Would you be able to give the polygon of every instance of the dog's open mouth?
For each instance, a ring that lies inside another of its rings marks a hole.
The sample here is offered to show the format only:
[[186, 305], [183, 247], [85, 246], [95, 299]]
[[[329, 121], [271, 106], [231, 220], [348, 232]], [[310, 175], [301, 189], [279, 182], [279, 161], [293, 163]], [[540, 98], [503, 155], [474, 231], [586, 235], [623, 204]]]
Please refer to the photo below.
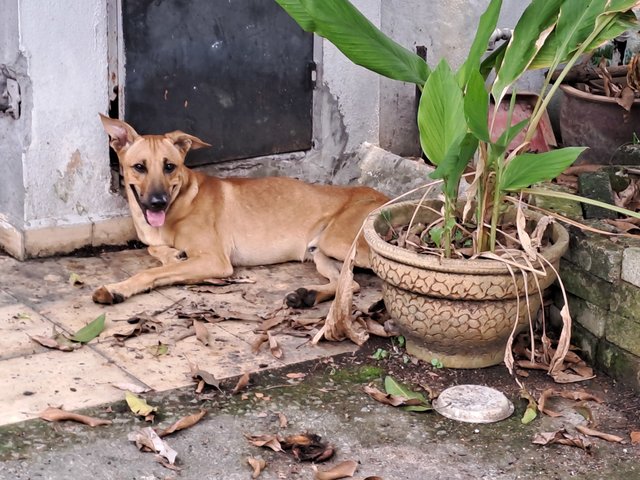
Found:
[[164, 211], [154, 211], [147, 209], [142, 209], [148, 224], [153, 227], [161, 227], [164, 223], [166, 215]]
[[142, 211], [146, 221], [150, 226], [158, 228], [163, 226], [166, 216], [166, 210], [152, 210], [145, 207], [140, 200], [138, 193], [136, 189], [133, 185], [129, 185], [139, 206]]

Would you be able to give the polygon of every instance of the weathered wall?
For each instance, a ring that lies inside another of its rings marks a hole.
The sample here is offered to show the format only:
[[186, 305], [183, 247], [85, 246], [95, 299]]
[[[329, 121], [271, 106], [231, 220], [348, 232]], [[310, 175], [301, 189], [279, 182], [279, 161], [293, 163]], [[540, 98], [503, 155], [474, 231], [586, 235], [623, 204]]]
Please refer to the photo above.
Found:
[[[6, 223], [22, 227], [24, 216], [24, 193], [22, 155], [22, 149], [27, 140], [26, 134], [29, 130], [29, 114], [23, 114], [17, 121], [7, 115], [0, 115], [0, 168], [2, 175], [0, 182], [0, 223]], [[19, 78], [21, 83], [26, 83], [26, 62], [20, 53], [18, 43], [19, 33], [18, 0], [0, 0], [0, 11], [2, 11], [2, 28], [0, 28], [0, 63], [8, 66]], [[23, 98], [26, 92], [22, 91]]]
[[106, 154], [107, 143], [96, 112], [105, 112], [107, 105], [107, 84], [106, 7], [105, 0], [64, 1], [54, 0], [20, 0], [20, 48], [27, 58], [31, 89], [31, 137], [24, 154], [24, 182], [27, 195], [25, 200], [25, 221], [29, 227], [43, 227], [80, 222], [123, 213], [123, 203], [108, 191], [110, 172]]

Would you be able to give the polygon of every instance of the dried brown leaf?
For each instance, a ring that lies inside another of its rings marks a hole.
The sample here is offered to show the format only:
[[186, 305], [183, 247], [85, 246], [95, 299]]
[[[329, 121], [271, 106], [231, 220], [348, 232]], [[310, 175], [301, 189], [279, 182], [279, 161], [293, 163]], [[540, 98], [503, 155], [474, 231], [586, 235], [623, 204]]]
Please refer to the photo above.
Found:
[[267, 334], [270, 349], [271, 353], [274, 357], [278, 359], [282, 358], [283, 354], [283, 353], [277, 342], [274, 335], [273, 336], [269, 330]]
[[206, 409], [201, 409], [198, 413], [183, 417], [177, 421], [167, 428], [163, 430], [158, 433], [159, 437], [163, 437], [177, 431], [192, 427], [194, 425], [197, 423], [206, 415], [207, 411]]
[[356, 252], [356, 242], [354, 241], [345, 259], [338, 279], [336, 293], [323, 327], [313, 339], [314, 344], [318, 343], [323, 337], [330, 341], [341, 341], [348, 338], [358, 345], [362, 345], [368, 340], [369, 336], [364, 326], [352, 317], [353, 296], [355, 285], [353, 274], [353, 269]]
[[294, 372], [290, 373], [287, 373], [286, 376], [287, 378], [292, 379], [302, 379], [306, 377], [307, 375], [306, 373], [298, 372]]
[[625, 86], [620, 93], [619, 97], [615, 99], [616, 103], [623, 107], [627, 112], [629, 112], [634, 102], [635, 98], [635, 92], [629, 86]]
[[210, 343], [210, 337], [209, 332], [205, 324], [193, 318], [193, 326], [195, 331], [196, 337], [203, 345], [208, 346]]
[[601, 432], [583, 425], [576, 425], [576, 430], [585, 435], [598, 438], [614, 443], [624, 443], [624, 439], [618, 436]]
[[407, 398], [402, 396], [390, 394], [385, 393], [374, 387], [366, 386], [363, 389], [365, 393], [366, 393], [378, 402], [396, 407], [401, 406], [415, 406], [425, 404], [421, 400], [413, 398], [414, 399]]
[[59, 408], [49, 407], [42, 412], [37, 416], [40, 418], [47, 421], [54, 422], [68, 420], [85, 424], [91, 427], [113, 424], [110, 420], [102, 419], [78, 414], [65, 411]]
[[640, 431], [631, 431], [630, 434], [631, 443], [632, 445], [636, 445], [640, 444]]
[[535, 435], [532, 441], [532, 443], [540, 445], [563, 444], [563, 445], [574, 446], [589, 451], [593, 444], [586, 438], [575, 435], [568, 434], [565, 429], [561, 429], [553, 432], [542, 432]]
[[35, 335], [37, 336], [30, 336], [30, 339], [36, 342], [45, 347], [59, 350], [69, 352], [81, 347], [81, 344], [74, 344], [60, 343], [59, 338], [55, 337], [54, 338]]
[[266, 468], [266, 463], [264, 459], [252, 457], [247, 457], [247, 461], [253, 469], [252, 475], [251, 479], [257, 479], [260, 475], [262, 471]]
[[269, 448], [276, 452], [283, 451], [281, 443], [282, 439], [276, 435], [265, 434], [263, 435], [245, 435], [245, 438], [253, 445], [258, 447], [262, 447]]
[[265, 334], [258, 336], [254, 341], [251, 346], [251, 349], [254, 354], [258, 352], [263, 344], [269, 341], [269, 337]]
[[328, 470], [322, 471], [318, 470], [314, 465], [314, 480], [334, 480], [343, 478], [352, 477], [356, 471], [358, 467], [358, 463], [353, 460], [346, 460], [336, 465]]
[[236, 394], [245, 388], [249, 384], [250, 378], [250, 374], [248, 373], [244, 373], [239, 379], [234, 388], [232, 391], [232, 395]]
[[279, 426], [282, 429], [286, 428], [288, 425], [288, 421], [286, 416], [282, 413], [278, 412]]
[[147, 427], [140, 430], [132, 432], [128, 435], [128, 439], [136, 444], [137, 448], [141, 450], [145, 449], [157, 453], [163, 457], [172, 465], [174, 464], [178, 453], [170, 447], [165, 441], [161, 439], [155, 431], [151, 427]]

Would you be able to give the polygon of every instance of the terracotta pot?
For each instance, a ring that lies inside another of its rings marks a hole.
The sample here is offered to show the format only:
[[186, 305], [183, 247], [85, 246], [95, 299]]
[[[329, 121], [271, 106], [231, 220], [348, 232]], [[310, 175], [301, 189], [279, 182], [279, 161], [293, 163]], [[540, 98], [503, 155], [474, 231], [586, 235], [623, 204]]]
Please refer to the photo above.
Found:
[[575, 163], [576, 165], [584, 163], [609, 164], [616, 149], [622, 145], [632, 142], [634, 133], [640, 136], [640, 99], [635, 100], [629, 114], [617, 103], [616, 99], [600, 95], [596, 95], [579, 90], [569, 85], [564, 84], [559, 87], [564, 93], [560, 111], [560, 128], [563, 146], [586, 146], [590, 148], [582, 153]]
[[[434, 255], [420, 254], [389, 244], [380, 237], [387, 232], [390, 223], [394, 225], [407, 225], [416, 207], [415, 202], [402, 202], [387, 208], [384, 219], [380, 214], [371, 214], [365, 222], [364, 235], [370, 247], [370, 255], [373, 271], [384, 281], [383, 294], [386, 307], [407, 342], [408, 353], [428, 362], [437, 359], [448, 368], [479, 368], [498, 364], [503, 360], [506, 344], [516, 322], [518, 331], [525, 329], [529, 323], [525, 293], [525, 279], [521, 273], [515, 272], [516, 282], [503, 262], [492, 260], [445, 259]], [[555, 222], [551, 230], [551, 244], [541, 253], [557, 269], [562, 255], [568, 247], [569, 236], [565, 228]], [[540, 306], [540, 296], [533, 275], [527, 275], [527, 290], [529, 294], [529, 311], [534, 319]], [[429, 224], [436, 219], [436, 214], [422, 207], [413, 223]], [[539, 288], [545, 289], [555, 281], [555, 273], [547, 267], [547, 275], [538, 279]], [[427, 205], [439, 211], [441, 202], [431, 201]], [[541, 216], [531, 211], [527, 216], [535, 220]]]

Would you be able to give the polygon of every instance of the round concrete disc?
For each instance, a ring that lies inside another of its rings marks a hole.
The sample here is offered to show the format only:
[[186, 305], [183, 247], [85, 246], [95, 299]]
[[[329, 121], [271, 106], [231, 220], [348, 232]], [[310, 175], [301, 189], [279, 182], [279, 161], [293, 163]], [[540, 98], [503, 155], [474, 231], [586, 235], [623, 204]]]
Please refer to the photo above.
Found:
[[493, 423], [507, 418], [514, 412], [514, 406], [502, 392], [485, 386], [475, 385], [459, 385], [445, 389], [433, 403], [435, 410], [442, 415], [448, 418], [464, 422], [475, 423]]

